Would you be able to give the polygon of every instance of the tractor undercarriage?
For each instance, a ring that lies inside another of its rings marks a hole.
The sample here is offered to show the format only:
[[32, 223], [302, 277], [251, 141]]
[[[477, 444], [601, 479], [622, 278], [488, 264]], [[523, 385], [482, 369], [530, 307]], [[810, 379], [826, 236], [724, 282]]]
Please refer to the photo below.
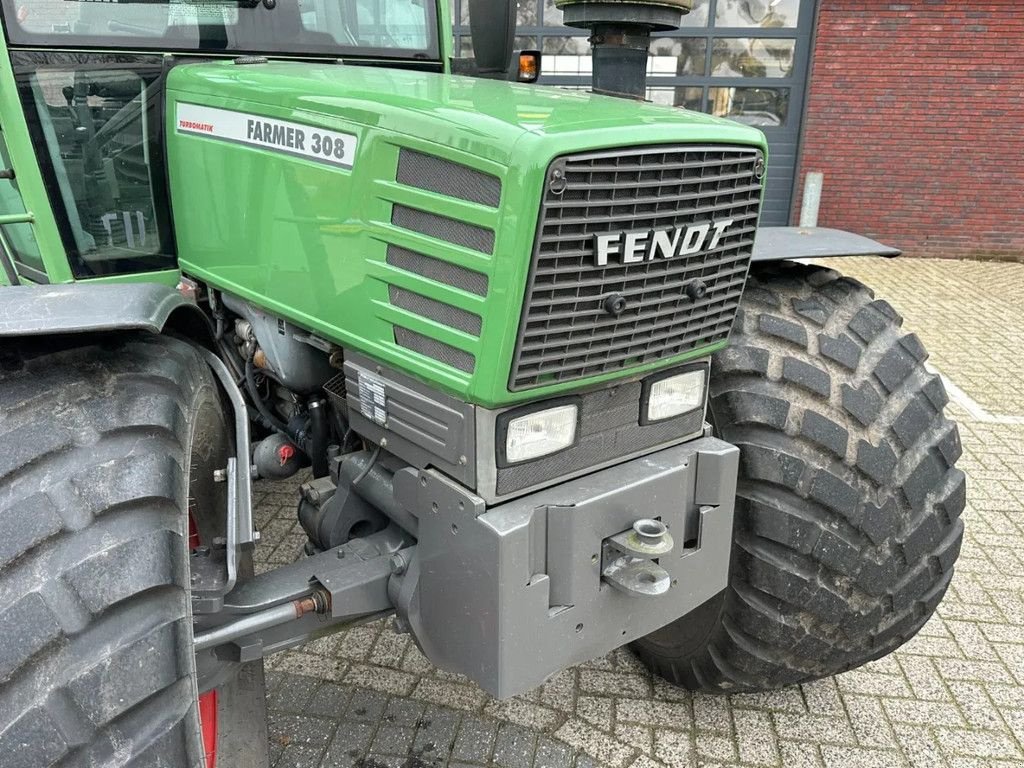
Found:
[[[393, 612], [435, 663], [471, 677], [496, 696], [512, 696], [530, 689], [558, 670], [637, 639], [705, 602], [726, 588], [738, 451], [708, 434], [699, 409], [692, 427], [678, 427], [674, 446], [617, 458], [607, 470], [561, 468], [560, 482], [495, 498], [494, 429], [502, 414], [467, 406], [355, 353], [346, 357], [343, 372], [324, 386], [335, 418], [375, 448], [345, 452], [332, 443], [327, 473], [302, 484], [297, 515], [309, 537], [305, 555], [293, 564], [237, 583], [237, 564], [259, 538], [252, 526], [250, 477], [260, 475], [248, 443], [249, 413], [229, 369], [209, 352], [206, 358], [235, 407], [237, 453], [216, 476], [227, 485], [227, 536], [192, 552], [192, 596], [201, 690], [218, 683], [220, 662], [246, 662], [294, 646], [348, 623], [371, 620]], [[639, 387], [621, 384], [589, 393], [605, 407], [621, 391], [633, 394], [633, 422], [640, 408]], [[444, 455], [475, 490], [439, 470]], [[272, 433], [265, 438], [275, 446], [292, 444]], [[535, 476], [543, 480], [553, 473], [538, 463]], [[467, 625], [466, 614], [481, 619]]]

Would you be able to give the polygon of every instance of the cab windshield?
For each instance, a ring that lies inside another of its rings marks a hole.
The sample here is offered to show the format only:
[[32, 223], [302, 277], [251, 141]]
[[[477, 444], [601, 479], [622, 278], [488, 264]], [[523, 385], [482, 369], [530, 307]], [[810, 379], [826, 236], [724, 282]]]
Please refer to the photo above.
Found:
[[222, 53], [252, 53], [426, 59], [439, 59], [435, 0], [127, 0], [2, 0], [5, 27], [11, 44], [38, 47], [128, 49]]

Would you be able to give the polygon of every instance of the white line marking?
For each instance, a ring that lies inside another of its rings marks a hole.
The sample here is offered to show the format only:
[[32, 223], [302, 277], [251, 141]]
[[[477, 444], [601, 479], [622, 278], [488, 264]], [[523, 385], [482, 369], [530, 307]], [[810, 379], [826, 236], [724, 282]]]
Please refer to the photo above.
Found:
[[1024, 425], [1024, 416], [990, 413], [981, 405], [940, 371], [930, 364], [926, 362], [926, 369], [933, 373], [939, 375], [951, 400], [964, 410], [976, 421], [987, 423], [1010, 425]]

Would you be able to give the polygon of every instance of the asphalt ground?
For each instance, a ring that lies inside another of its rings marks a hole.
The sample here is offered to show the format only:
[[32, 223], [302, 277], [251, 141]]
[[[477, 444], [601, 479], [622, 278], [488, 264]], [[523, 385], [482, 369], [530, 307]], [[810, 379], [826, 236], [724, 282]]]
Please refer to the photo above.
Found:
[[[906, 317], [905, 327], [918, 333], [931, 354], [930, 363], [947, 379], [951, 415], [959, 422], [965, 452], [959, 464], [968, 474], [966, 537], [954, 580], [937, 613], [920, 635], [890, 656], [841, 676], [769, 694], [718, 697], [689, 694], [650, 676], [627, 649], [562, 672], [539, 689], [509, 701], [495, 701], [467, 679], [435, 668], [405, 635], [396, 634], [388, 621], [354, 628], [267, 660], [272, 760], [275, 767], [418, 768], [505, 766], [512, 768], [654, 768], [658, 766], [927, 767], [1024, 766], [1024, 264], [859, 258], [823, 262], [870, 285]], [[259, 570], [293, 561], [305, 538], [295, 519], [297, 482], [256, 484], [257, 521], [264, 537], [257, 552]]]

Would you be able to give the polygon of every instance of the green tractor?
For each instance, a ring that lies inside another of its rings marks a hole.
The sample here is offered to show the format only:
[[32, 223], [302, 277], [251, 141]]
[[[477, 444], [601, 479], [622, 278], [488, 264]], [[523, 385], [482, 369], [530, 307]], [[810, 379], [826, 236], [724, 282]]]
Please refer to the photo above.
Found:
[[[768, 147], [753, 127], [644, 102], [644, 71], [651, 32], [677, 26], [689, 0], [564, 2], [565, 22], [590, 30], [595, 70], [594, 93], [534, 85], [537, 53], [513, 54], [514, 2], [470, 0], [476, 60], [453, 60], [448, 4], [440, 0], [161, 0], [116, 2], [2, 0], [4, 36], [0, 52], [0, 396], [0, 728], [4, 766], [257, 766], [266, 761], [263, 657], [354, 624], [390, 615], [438, 667], [466, 675], [498, 698], [524, 693], [560, 670], [627, 644], [658, 675], [693, 690], [724, 693], [772, 689], [839, 673], [891, 652], [922, 628], [947, 589], [961, 542], [965, 489], [957, 427], [943, 415], [947, 396], [916, 335], [903, 333], [899, 314], [862, 285], [827, 269], [792, 262], [815, 239], [757, 229]], [[303, 472], [295, 511], [309, 542], [293, 564], [254, 573], [253, 481]]]

